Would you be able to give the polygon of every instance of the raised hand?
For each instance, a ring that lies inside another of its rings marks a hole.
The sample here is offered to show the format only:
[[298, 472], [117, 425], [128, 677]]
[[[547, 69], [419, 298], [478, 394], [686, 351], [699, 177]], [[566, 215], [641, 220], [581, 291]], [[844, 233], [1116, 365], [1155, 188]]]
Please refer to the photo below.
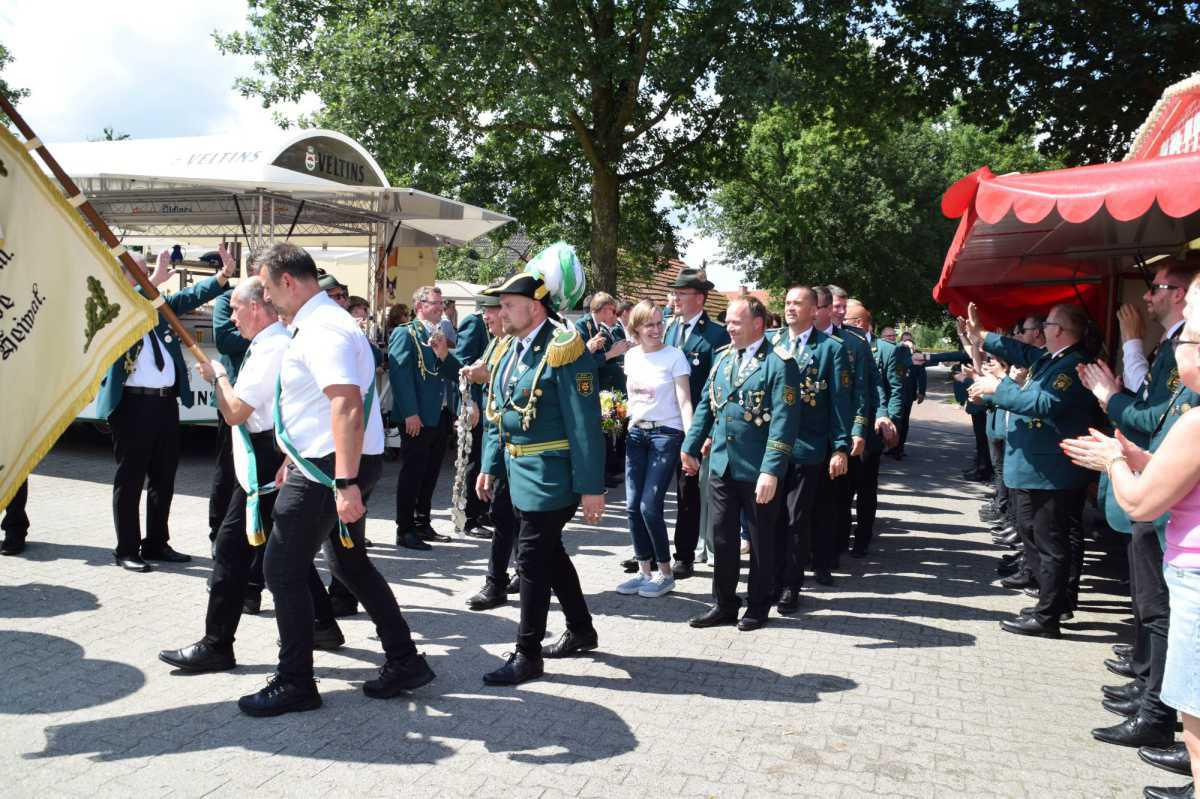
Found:
[[1141, 340], [1145, 331], [1145, 324], [1140, 312], [1136, 307], [1130, 304], [1122, 304], [1116, 313], [1119, 324], [1122, 341]]

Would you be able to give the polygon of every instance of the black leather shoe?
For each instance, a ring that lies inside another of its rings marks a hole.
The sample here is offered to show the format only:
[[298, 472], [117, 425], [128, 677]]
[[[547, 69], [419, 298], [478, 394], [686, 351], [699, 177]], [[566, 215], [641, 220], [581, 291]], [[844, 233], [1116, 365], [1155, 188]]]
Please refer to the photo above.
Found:
[[314, 625], [314, 641], [313, 646], [314, 650], [329, 651], [335, 651], [345, 644], [345, 638], [336, 621], [331, 621], [324, 625], [318, 623]]
[[622, 570], [626, 573], [634, 573], [640, 571], [640, 564], [635, 558], [633, 559], [627, 559], [620, 562]]
[[1014, 589], [1023, 589], [1035, 585], [1030, 575], [1026, 572], [1019, 573], [1005, 578], [1000, 581], [1000, 585], [1005, 588]]
[[434, 680], [436, 676], [422, 655], [415, 652], [403, 658], [387, 660], [381, 669], [378, 678], [363, 683], [363, 691], [369, 698], [390, 698], [402, 693], [414, 690]]
[[151, 571], [150, 565], [144, 561], [140, 555], [123, 555], [115, 552], [113, 553], [115, 561], [119, 566], [128, 571], [144, 573]]
[[414, 529], [397, 536], [396, 545], [402, 547], [415, 550], [427, 551], [432, 549], [431, 545], [425, 542]]
[[1033, 586], [1027, 588], [1021, 589], [1022, 593], [1032, 598], [1040, 599], [1040, 592], [1039, 587]]
[[834, 586], [834, 578], [829, 570], [817, 570], [814, 574], [814, 581], [823, 586]]
[[356, 615], [359, 611], [358, 601], [354, 596], [334, 595], [330, 597], [334, 618], [342, 618]]
[[[1059, 615], [1059, 622], [1065, 622], [1072, 621], [1074, 617], [1073, 611], [1068, 610]], [[1030, 606], [1020, 609], [1019, 613], [1023, 616], [1032, 616], [1036, 610], [1036, 606]]]
[[1130, 660], [1118, 658], [1106, 659], [1104, 662], [1105, 667], [1112, 673], [1119, 676], [1131, 679], [1136, 679], [1136, 675], [1132, 668]]
[[199, 673], [225, 671], [232, 669], [237, 665], [232, 650], [221, 651], [202, 641], [201, 641], [182, 649], [161, 651], [158, 656], [160, 660], [180, 670], [193, 673]]
[[542, 647], [541, 653], [543, 658], [560, 658], [569, 657], [584, 652], [596, 649], [598, 645], [598, 635], [594, 629], [584, 633], [576, 633], [570, 630], [565, 631], [554, 644]]
[[243, 613], [250, 615], [258, 615], [261, 611], [261, 593], [256, 591], [249, 591], [245, 596], [243, 602]]
[[1113, 654], [1118, 658], [1127, 659], [1131, 658], [1133, 653], [1133, 644], [1121, 643], [1119, 644], [1114, 644], [1112, 647]]
[[1050, 638], [1056, 639], [1060, 637], [1060, 631], [1057, 623], [1043, 624], [1031, 616], [1019, 616], [1015, 619], [1001, 621], [1001, 627], [1004, 631], [1021, 635]]
[[1014, 530], [1009, 530], [996, 537], [998, 543], [1004, 546], [1013, 547], [1019, 542], [1019, 534]]
[[1001, 577], [1007, 577], [1018, 574], [1023, 569], [1023, 565], [1020, 561], [1014, 560], [1002, 562], [995, 567], [996, 574]]
[[860, 547], [856, 544], [849, 552], [850, 557], [857, 559], [862, 559], [868, 557], [868, 547], [864, 545]]
[[1173, 743], [1174, 733], [1174, 724], [1156, 725], [1146, 721], [1140, 716], [1133, 716], [1116, 725], [1109, 727], [1093, 729], [1092, 734], [1095, 739], [1110, 744], [1133, 747], [1167, 747]]
[[414, 528], [417, 537], [424, 541], [441, 542], [449, 542], [452, 538], [437, 533], [429, 523], [419, 523]]
[[736, 611], [728, 611], [715, 606], [705, 613], [690, 619], [688, 624], [694, 628], [704, 628], [733, 625], [737, 623], [738, 619]]
[[1191, 799], [1195, 796], [1193, 783], [1188, 783], [1187, 785], [1175, 787], [1158, 787], [1148, 786], [1144, 788], [1143, 795], [1146, 799]]
[[13, 556], [18, 555], [25, 550], [25, 542], [24, 538], [18, 539], [11, 539], [5, 538], [0, 545], [0, 555], [5, 556]]
[[1102, 686], [1102, 692], [1106, 698], [1120, 700], [1130, 700], [1140, 698], [1144, 690], [1144, 684], [1135, 680], [1119, 686]]
[[1125, 700], [1103, 699], [1101, 703], [1104, 709], [1116, 715], [1124, 717], [1129, 717], [1137, 715], [1141, 708], [1141, 697], [1129, 700]]
[[757, 630], [763, 627], [767, 624], [767, 613], [763, 612], [759, 614], [752, 615], [748, 610], [736, 624], [738, 631], [752, 631]]
[[779, 599], [777, 607], [778, 612], [782, 615], [789, 615], [794, 613], [798, 610], [800, 601], [799, 592], [794, 589], [789, 588], [783, 590]]
[[487, 610], [504, 605], [507, 601], [507, 594], [491, 581], [486, 581], [483, 589], [468, 599], [465, 603], [469, 609], [477, 611]]
[[276, 716], [288, 713], [315, 710], [321, 706], [322, 700], [316, 688], [315, 681], [309, 680], [303, 684], [292, 681], [276, 673], [269, 681], [266, 687], [256, 693], [241, 697], [238, 701], [238, 708], [248, 715], [256, 717], [265, 717]]
[[510, 595], [515, 594], [519, 594], [520, 590], [520, 579], [519, 574], [514, 574], [514, 575], [509, 582], [506, 589], [506, 593]]
[[519, 652], [515, 652], [510, 654], [505, 664], [499, 668], [483, 676], [483, 682], [488, 685], [499, 686], [510, 686], [517, 685], [542, 676], [544, 672], [543, 660], [539, 659], [532, 659]]
[[687, 579], [694, 576], [694, 564], [676, 560], [672, 565], [672, 574], [675, 580]]
[[464, 531], [464, 535], [473, 538], [484, 540], [490, 540], [493, 536], [493, 531], [486, 527], [478, 523], [468, 524]]
[[1191, 770], [1190, 757], [1185, 744], [1181, 741], [1162, 748], [1145, 746], [1138, 749], [1138, 756], [1144, 762], [1167, 771], [1184, 776], [1191, 776]]
[[177, 552], [173, 548], [168, 545], [163, 545], [159, 547], [142, 547], [141, 552], [142, 560], [175, 563], [186, 563], [192, 560], [191, 556]]

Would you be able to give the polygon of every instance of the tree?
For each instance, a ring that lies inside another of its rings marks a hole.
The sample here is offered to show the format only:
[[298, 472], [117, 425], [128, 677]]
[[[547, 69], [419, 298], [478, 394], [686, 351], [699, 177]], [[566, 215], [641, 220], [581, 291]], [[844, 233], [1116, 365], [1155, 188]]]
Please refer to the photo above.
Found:
[[[29, 90], [22, 88], [14, 88], [4, 79], [0, 77], [0, 93], [15, 105], [23, 98], [29, 96]], [[14, 60], [9, 50], [2, 44], [0, 44], [0, 72]]]
[[1060, 153], [1070, 165], [1120, 159], [1163, 89], [1200, 69], [1200, 3], [1181, 0], [1089, 0], [1080, 4], [1055, 0], [901, 0], [885, 5], [876, 23], [881, 57], [919, 81], [925, 94], [943, 106], [960, 99], [963, 120], [990, 127], [1004, 122], [1011, 137], [1037, 135], [1045, 150]]
[[760, 289], [781, 291], [793, 284], [835, 283], [862, 299], [880, 320], [936, 321], [943, 313], [930, 297], [955, 227], [940, 213], [940, 196], [956, 180], [986, 162], [998, 173], [1047, 169], [1058, 165], [1037, 152], [1029, 138], [1013, 142], [1005, 129], [987, 130], [962, 122], [954, 112], [888, 127], [885, 119], [865, 128], [850, 127], [827, 119], [805, 125], [795, 108], [780, 108], [761, 114], [751, 131], [750, 141], [739, 176], [723, 184], [716, 193], [714, 209], [702, 220], [709, 230], [721, 236], [729, 261], [745, 271]]
[[700, 0], [682, 5], [661, 0], [511, 0], [264, 0], [252, 3], [248, 32], [217, 36], [223, 51], [255, 57], [256, 75], [240, 81], [242, 90], [269, 105], [315, 93], [324, 104], [315, 121], [363, 140], [393, 180], [460, 196], [467, 201], [504, 207], [540, 238], [555, 227], [590, 241], [590, 259], [602, 289], [615, 289], [619, 249], [647, 262], [674, 253], [674, 234], [659, 200], [668, 191], [679, 203], [694, 203], [725, 172], [743, 140], [744, 120], [777, 82], [781, 64], [823, 75], [833, 71], [859, 1], [803, 5], [785, 0]]
[[130, 134], [126, 133], [117, 133], [114, 128], [110, 126], [107, 126], [102, 129], [102, 136], [100, 140], [107, 141], [114, 141], [127, 140], [131, 138]]

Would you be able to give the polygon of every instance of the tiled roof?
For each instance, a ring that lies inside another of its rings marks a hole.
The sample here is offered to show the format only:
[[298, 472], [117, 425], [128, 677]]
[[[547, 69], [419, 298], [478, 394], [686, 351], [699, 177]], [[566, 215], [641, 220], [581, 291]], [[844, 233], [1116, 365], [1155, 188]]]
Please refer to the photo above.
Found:
[[[660, 306], [665, 304], [667, 292], [671, 284], [687, 264], [680, 260], [670, 259], [665, 261], [656, 273], [648, 279], [643, 276], [621, 277], [618, 282], [618, 292], [622, 298], [635, 302], [645, 299], [650, 299]], [[723, 293], [715, 290], [708, 295], [705, 309], [714, 320], [728, 306], [728, 301]]]

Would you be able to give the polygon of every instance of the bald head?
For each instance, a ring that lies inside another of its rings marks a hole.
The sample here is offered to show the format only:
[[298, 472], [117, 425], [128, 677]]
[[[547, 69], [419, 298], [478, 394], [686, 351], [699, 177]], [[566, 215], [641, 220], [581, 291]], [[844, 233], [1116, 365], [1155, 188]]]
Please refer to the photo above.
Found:
[[866, 331], [871, 330], [871, 314], [859, 299], [847, 299], [846, 308], [845, 323], [859, 328]]

